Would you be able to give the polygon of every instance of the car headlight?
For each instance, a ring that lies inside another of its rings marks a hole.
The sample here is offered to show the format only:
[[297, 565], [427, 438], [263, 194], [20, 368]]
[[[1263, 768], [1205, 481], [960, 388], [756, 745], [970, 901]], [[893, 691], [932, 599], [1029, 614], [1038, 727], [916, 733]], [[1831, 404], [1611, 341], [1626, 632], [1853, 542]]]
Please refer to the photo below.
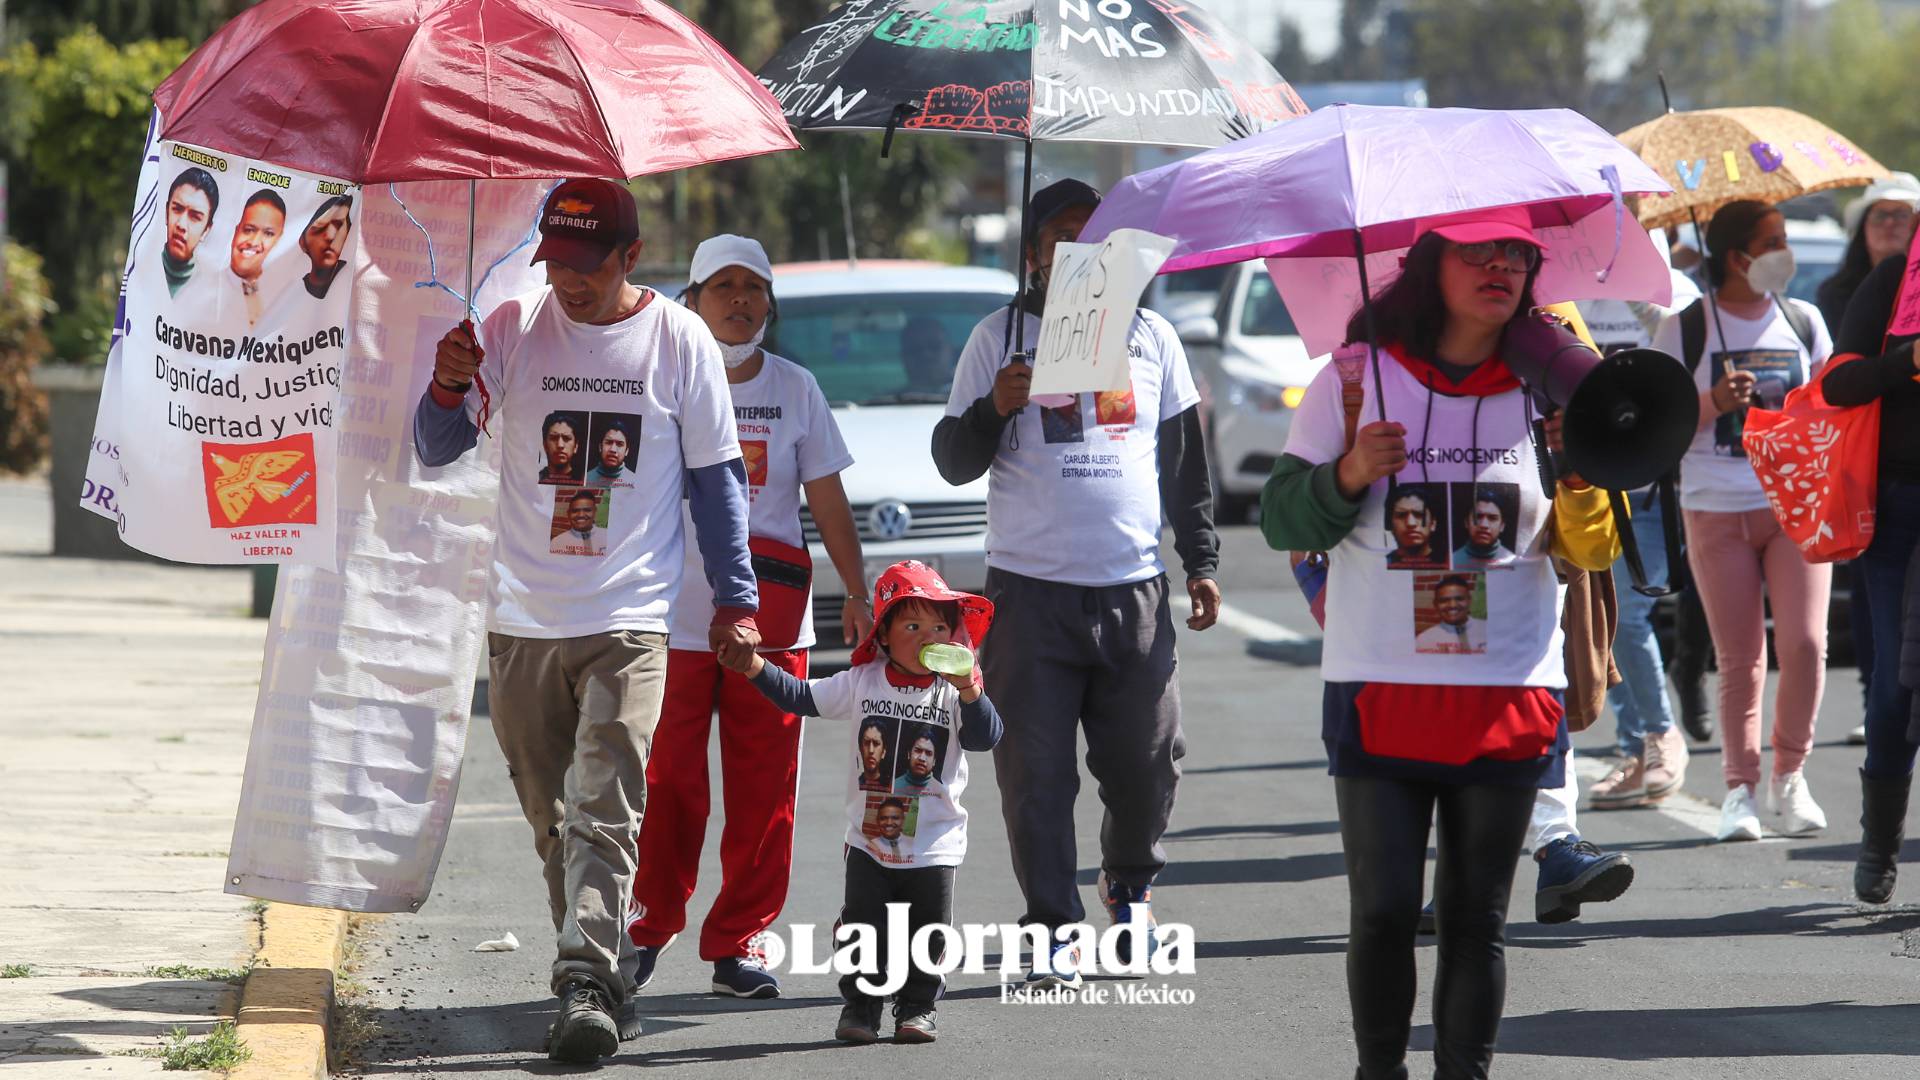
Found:
[[1226, 398], [1229, 406], [1263, 412], [1275, 412], [1285, 409], [1297, 408], [1304, 395], [1304, 387], [1283, 387], [1267, 382], [1229, 377]]

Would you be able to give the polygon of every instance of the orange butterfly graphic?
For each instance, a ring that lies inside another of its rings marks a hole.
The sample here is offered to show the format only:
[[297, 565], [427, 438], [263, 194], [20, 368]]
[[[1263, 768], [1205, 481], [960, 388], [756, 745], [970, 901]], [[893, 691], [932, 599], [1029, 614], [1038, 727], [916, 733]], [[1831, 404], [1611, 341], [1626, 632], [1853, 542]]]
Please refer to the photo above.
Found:
[[221, 475], [213, 483], [214, 494], [230, 523], [237, 522], [252, 504], [257, 494], [270, 502], [278, 501], [293, 489], [293, 484], [275, 479], [299, 464], [308, 456], [300, 450], [280, 450], [244, 454], [238, 464], [214, 452], [208, 456]]

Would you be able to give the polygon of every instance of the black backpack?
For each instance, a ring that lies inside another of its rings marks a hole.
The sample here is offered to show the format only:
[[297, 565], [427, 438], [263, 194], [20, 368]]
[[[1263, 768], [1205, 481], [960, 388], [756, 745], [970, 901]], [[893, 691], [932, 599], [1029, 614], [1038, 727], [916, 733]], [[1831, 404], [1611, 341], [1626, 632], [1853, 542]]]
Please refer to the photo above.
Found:
[[[1682, 341], [1682, 359], [1689, 373], [1696, 372], [1704, 352], [1707, 314], [1705, 302], [1703, 298], [1695, 301], [1679, 313]], [[1785, 297], [1775, 294], [1774, 301], [1810, 356], [1814, 348], [1814, 333], [1807, 313]]]

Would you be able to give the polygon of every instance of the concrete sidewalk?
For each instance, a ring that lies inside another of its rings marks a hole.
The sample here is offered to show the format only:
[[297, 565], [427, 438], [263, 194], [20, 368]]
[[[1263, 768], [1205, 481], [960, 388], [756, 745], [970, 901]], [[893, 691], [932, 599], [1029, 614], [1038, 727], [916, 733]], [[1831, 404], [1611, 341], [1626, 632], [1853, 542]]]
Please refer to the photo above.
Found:
[[238, 986], [217, 976], [246, 966], [257, 945], [260, 922], [249, 901], [220, 891], [259, 675], [265, 622], [246, 618], [251, 586], [247, 570], [51, 558], [49, 495], [43, 479], [0, 481], [0, 851], [0, 968], [0, 1080], [160, 1073], [160, 1061], [123, 1053], [155, 1049], [177, 1025], [199, 1036], [236, 1012]]

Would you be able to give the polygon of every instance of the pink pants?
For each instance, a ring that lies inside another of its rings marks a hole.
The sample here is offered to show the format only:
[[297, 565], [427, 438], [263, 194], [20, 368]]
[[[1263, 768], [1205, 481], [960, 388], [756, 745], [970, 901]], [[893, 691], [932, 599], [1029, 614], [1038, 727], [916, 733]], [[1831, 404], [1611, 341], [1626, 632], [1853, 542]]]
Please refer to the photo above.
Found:
[[1771, 604], [1779, 670], [1773, 735], [1775, 777], [1799, 770], [1811, 748], [1823, 688], [1831, 566], [1808, 564], [1768, 509], [1740, 513], [1684, 510], [1689, 549], [1689, 562], [1713, 638], [1718, 667], [1724, 774], [1728, 787], [1759, 784], [1761, 776], [1761, 697], [1766, 671], [1764, 587]]

